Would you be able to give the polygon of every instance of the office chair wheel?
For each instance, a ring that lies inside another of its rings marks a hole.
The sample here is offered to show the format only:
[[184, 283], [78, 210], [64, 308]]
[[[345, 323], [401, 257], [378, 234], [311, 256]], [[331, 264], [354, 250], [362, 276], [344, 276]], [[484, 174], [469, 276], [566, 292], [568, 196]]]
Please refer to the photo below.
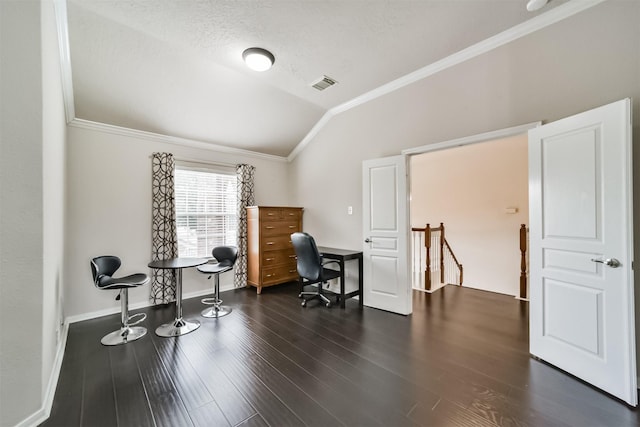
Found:
[[331, 305], [331, 303], [329, 302], [325, 304], [328, 309]]
[[306, 307], [307, 301], [305, 300], [303, 301], [302, 301], [301, 305], [302, 307]]
[[301, 293], [299, 293], [298, 298], [303, 298], [303, 294]]

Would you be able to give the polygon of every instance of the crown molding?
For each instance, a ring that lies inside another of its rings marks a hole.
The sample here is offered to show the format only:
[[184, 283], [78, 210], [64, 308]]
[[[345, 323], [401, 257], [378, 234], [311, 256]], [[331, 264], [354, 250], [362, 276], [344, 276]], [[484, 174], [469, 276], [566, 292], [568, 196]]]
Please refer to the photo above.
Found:
[[320, 131], [330, 118], [400, 89], [404, 87], [473, 58], [481, 55], [565, 19], [608, 0], [572, 0], [511, 28], [442, 59], [374, 89], [335, 107], [331, 108], [294, 149], [287, 158], [290, 163], [311, 141]]
[[67, 125], [73, 127], [107, 133], [139, 139], [201, 149], [218, 152], [241, 155], [246, 157], [250, 157], [279, 162], [288, 162], [285, 157], [267, 154], [225, 146], [201, 141], [164, 135], [151, 132], [144, 131], [113, 125], [81, 119], [75, 118]]
[[325, 125], [327, 123], [328, 123], [335, 114], [332, 110], [328, 110], [321, 118], [312, 128], [307, 134], [304, 138], [292, 151], [287, 157], [287, 161], [290, 162], [310, 143]]
[[74, 100], [68, 31], [66, 0], [54, 0], [58, 33], [64, 103], [67, 123], [72, 126], [103, 131], [117, 134], [222, 152], [231, 153], [277, 161], [293, 161], [297, 156], [319, 133], [328, 122], [335, 116], [400, 89], [411, 84], [485, 53], [570, 17], [608, 0], [572, 0], [478, 43], [363, 94], [328, 110], [296, 146], [287, 157], [275, 156], [198, 141], [141, 131], [79, 119], [75, 118]]

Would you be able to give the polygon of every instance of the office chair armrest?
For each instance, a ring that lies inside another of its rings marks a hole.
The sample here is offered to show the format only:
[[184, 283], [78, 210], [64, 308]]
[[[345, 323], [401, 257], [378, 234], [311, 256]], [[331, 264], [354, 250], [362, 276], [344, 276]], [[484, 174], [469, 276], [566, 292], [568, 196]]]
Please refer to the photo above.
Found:
[[340, 265], [339, 261], [331, 259], [325, 260], [323, 258], [322, 263], [323, 268], [324, 266], [329, 264], [334, 263], [338, 264], [338, 266]]

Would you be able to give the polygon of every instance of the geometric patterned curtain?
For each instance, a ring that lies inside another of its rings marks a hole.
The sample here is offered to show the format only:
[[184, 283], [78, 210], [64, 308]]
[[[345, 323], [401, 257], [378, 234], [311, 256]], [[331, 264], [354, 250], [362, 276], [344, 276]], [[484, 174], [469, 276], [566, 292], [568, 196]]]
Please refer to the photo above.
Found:
[[[178, 257], [174, 187], [174, 176], [175, 162], [171, 153], [152, 153], [152, 261]], [[167, 269], [152, 269], [152, 278], [150, 299], [153, 304], [162, 304], [171, 302], [175, 300], [176, 280], [173, 270]]]
[[247, 164], [236, 164], [237, 186], [237, 200], [238, 206], [237, 217], [238, 219], [237, 236], [238, 256], [235, 265], [234, 287], [238, 288], [247, 286], [247, 214], [246, 207], [255, 205], [254, 188], [254, 181], [255, 167]]

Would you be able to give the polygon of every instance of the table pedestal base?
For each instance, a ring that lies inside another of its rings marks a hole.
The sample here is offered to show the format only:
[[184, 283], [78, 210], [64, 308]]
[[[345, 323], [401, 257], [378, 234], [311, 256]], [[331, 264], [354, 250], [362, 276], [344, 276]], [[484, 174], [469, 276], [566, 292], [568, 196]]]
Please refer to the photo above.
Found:
[[164, 324], [160, 326], [156, 329], [156, 335], [163, 337], [174, 337], [187, 334], [199, 328], [201, 323], [197, 320], [187, 320], [180, 318], [170, 323]]
[[202, 317], [213, 318], [217, 318], [222, 317], [231, 313], [232, 312], [232, 308], [227, 306], [220, 306], [216, 308], [216, 306], [205, 309], [201, 313]]

